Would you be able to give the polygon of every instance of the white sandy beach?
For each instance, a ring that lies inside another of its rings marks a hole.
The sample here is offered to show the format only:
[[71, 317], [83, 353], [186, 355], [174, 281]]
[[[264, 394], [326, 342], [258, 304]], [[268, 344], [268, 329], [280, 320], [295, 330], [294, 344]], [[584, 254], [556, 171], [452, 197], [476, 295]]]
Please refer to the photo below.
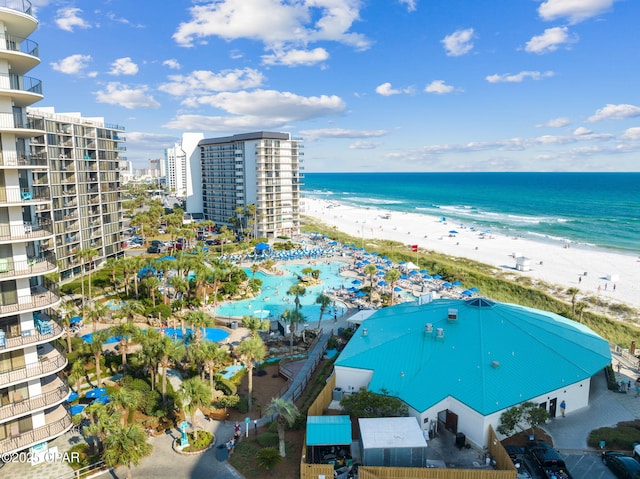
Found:
[[[408, 245], [418, 245], [421, 251], [430, 250], [453, 256], [463, 257], [498, 267], [506, 271], [529, 276], [564, 289], [575, 287], [581, 290], [578, 299], [584, 296], [598, 296], [608, 302], [619, 302], [640, 309], [640, 258], [598, 249], [589, 249], [576, 246], [534, 241], [529, 239], [504, 236], [495, 233], [487, 234], [450, 221], [442, 222], [441, 218], [415, 213], [400, 213], [374, 207], [368, 208], [357, 208], [332, 201], [310, 198], [305, 198], [303, 214], [317, 218], [341, 231], [361, 239], [362, 244], [375, 247], [375, 239], [395, 240]], [[517, 271], [514, 254], [529, 259], [531, 271]]]

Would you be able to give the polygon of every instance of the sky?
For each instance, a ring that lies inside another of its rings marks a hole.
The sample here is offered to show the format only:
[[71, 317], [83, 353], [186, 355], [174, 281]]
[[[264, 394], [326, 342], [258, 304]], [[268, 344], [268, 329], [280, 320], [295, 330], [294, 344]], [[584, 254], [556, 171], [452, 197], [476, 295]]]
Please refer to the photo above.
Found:
[[44, 100], [32, 106], [53, 107], [57, 113], [78, 112], [87, 117], [99, 117], [126, 128], [126, 157], [138, 168], [146, 167], [149, 159], [159, 158], [187, 132], [201, 132], [207, 138], [259, 131], [287, 132], [304, 140], [304, 167], [306, 172], [385, 171], [640, 171], [640, 29], [640, 3], [636, 0], [91, 0], [31, 0], [40, 26], [29, 38], [39, 44], [41, 64], [28, 74], [43, 81]]

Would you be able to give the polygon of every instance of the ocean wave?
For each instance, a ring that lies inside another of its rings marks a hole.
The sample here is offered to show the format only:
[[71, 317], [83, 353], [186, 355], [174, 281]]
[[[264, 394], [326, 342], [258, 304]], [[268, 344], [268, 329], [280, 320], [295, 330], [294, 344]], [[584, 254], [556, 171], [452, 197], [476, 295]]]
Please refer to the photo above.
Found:
[[403, 204], [404, 202], [400, 200], [380, 199], [364, 197], [352, 197], [348, 199], [353, 202], [357, 202], [377, 204], [390, 205], [399, 204]]

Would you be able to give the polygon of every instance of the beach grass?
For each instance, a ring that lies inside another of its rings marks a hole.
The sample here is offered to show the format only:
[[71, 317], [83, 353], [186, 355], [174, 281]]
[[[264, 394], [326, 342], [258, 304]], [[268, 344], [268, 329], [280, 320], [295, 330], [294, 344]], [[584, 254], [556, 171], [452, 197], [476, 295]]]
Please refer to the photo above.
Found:
[[[410, 251], [407, 245], [399, 242], [379, 239], [367, 239], [365, 243], [359, 238], [347, 234], [312, 217], [302, 216], [302, 232], [322, 234], [343, 244], [354, 244], [358, 247], [364, 247], [366, 251], [375, 252], [397, 263], [410, 261], [427, 270], [432, 275], [437, 273], [446, 281], [460, 281], [467, 287], [477, 286], [483, 296], [496, 301], [510, 303], [547, 311], [581, 322], [605, 339], [624, 348], [630, 347], [631, 341], [640, 341], [640, 328], [634, 324], [614, 319], [587, 309], [580, 314], [574, 314], [570, 295], [562, 288], [537, 281], [525, 276], [517, 276], [493, 266], [473, 261], [465, 258], [455, 257], [432, 251], [415, 253]], [[596, 304], [587, 302], [588, 306], [597, 306], [598, 311], [611, 307], [619, 310], [621, 305]], [[638, 315], [632, 308], [623, 307], [625, 316], [632, 318]]]

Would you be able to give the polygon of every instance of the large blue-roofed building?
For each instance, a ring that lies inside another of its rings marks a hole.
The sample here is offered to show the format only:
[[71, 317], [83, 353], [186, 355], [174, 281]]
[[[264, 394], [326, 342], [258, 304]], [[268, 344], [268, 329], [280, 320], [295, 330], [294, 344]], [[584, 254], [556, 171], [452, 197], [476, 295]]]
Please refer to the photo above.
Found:
[[488, 425], [498, 426], [501, 413], [508, 408], [526, 401], [537, 403], [555, 417], [563, 400], [567, 403], [567, 414], [588, 405], [591, 378], [612, 361], [608, 343], [586, 326], [552, 313], [516, 305], [494, 302], [481, 298], [467, 300], [440, 299], [423, 305], [403, 304], [379, 310], [363, 322], [335, 363], [336, 387], [348, 393], [364, 387], [371, 391], [398, 397], [409, 406], [410, 414], [418, 419], [424, 430], [443, 423], [456, 432], [463, 432], [469, 440], [481, 446], [486, 444]]

